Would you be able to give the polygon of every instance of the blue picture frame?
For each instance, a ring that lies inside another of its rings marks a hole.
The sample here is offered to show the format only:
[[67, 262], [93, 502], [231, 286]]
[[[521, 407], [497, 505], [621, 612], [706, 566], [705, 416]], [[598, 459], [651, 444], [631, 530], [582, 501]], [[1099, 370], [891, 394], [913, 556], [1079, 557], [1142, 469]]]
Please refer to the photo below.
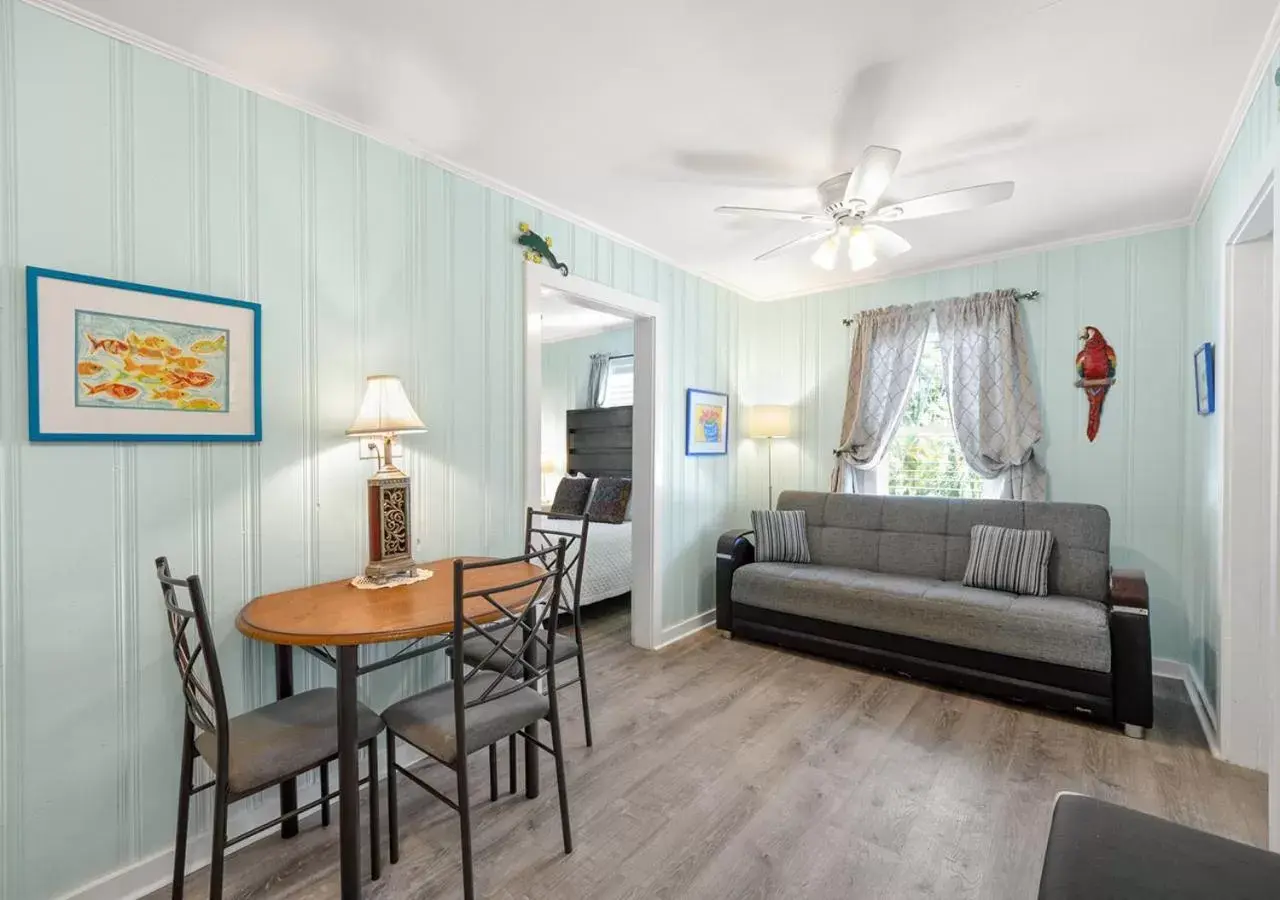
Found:
[[[729, 417], [729, 399], [727, 393], [690, 388], [686, 392], [686, 456], [715, 456], [726, 455], [728, 451]], [[708, 408], [718, 410], [714, 415], [708, 415]]]
[[1216, 410], [1215, 370], [1215, 349], [1213, 343], [1205, 342], [1194, 353], [1194, 371], [1197, 413], [1202, 416], [1212, 415]]
[[[26, 266], [26, 277], [28, 400], [28, 437], [31, 442], [154, 442], [177, 443], [232, 442], [249, 443], [262, 441], [262, 320], [260, 304], [212, 295], [32, 266]], [[41, 305], [40, 284], [46, 280], [96, 286], [241, 309], [250, 312], [253, 339], [252, 366], [252, 429], [229, 433], [175, 433], [167, 431], [148, 433], [85, 432], [48, 429], [42, 422], [42, 402], [41, 333], [40, 329]]]

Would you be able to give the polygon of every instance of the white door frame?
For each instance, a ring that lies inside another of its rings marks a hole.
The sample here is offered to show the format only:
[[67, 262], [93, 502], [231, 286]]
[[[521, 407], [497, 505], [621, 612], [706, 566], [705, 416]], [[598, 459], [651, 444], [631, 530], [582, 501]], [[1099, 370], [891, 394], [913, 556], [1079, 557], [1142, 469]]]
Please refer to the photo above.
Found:
[[540, 310], [544, 286], [571, 295], [584, 306], [627, 317], [634, 321], [635, 374], [634, 379], [632, 505], [633, 535], [632, 584], [632, 644], [645, 649], [656, 649], [660, 642], [662, 617], [661, 573], [659, 563], [662, 529], [658, 488], [664, 483], [659, 447], [667, 417], [665, 379], [667, 360], [661, 325], [663, 311], [660, 304], [575, 275], [562, 276], [559, 271], [526, 261], [524, 265], [525, 357], [525, 438], [524, 495], [528, 504], [537, 507], [541, 502], [541, 439], [542, 351]]
[[[1276, 497], [1280, 463], [1280, 351], [1274, 337], [1280, 324], [1274, 278], [1274, 244], [1258, 240], [1274, 230], [1274, 210], [1269, 207], [1274, 176], [1268, 172], [1229, 237], [1225, 250], [1222, 344], [1217, 355], [1220, 407], [1222, 525], [1220, 530], [1218, 590], [1221, 620], [1219, 656], [1219, 744], [1225, 760], [1277, 776], [1272, 710], [1276, 699], [1272, 660], [1277, 646], [1275, 613], [1280, 587], [1280, 504]], [[1280, 822], [1280, 790], [1270, 791], [1273, 842]]]

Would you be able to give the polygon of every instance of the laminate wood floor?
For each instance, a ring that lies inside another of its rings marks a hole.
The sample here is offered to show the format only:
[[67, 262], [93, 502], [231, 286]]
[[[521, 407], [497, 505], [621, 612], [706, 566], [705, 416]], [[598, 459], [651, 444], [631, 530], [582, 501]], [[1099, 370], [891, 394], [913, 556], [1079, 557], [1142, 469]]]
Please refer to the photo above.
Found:
[[[1266, 777], [1212, 759], [1180, 683], [1158, 680], [1157, 724], [1145, 742], [1078, 721], [725, 637], [710, 629], [655, 654], [630, 647], [627, 610], [590, 609], [586, 635], [596, 747], [584, 747], [575, 690], [562, 692], [575, 853], [565, 856], [560, 843], [553, 769], [547, 756], [540, 798], [507, 795], [488, 802], [486, 754], [473, 757], [474, 835], [478, 896], [495, 898], [670, 898], [1033, 898], [1054, 795], [1063, 789], [1085, 793], [1252, 844], [1266, 844]], [[402, 779], [401, 796], [402, 856], [399, 865], [385, 865], [382, 880], [366, 884], [365, 896], [377, 900], [461, 896], [457, 816]], [[311, 818], [292, 842], [268, 837], [227, 859], [227, 898], [337, 898], [336, 831]], [[426, 776], [452, 794], [452, 774], [436, 766]], [[187, 897], [205, 897], [205, 873], [187, 879]]]

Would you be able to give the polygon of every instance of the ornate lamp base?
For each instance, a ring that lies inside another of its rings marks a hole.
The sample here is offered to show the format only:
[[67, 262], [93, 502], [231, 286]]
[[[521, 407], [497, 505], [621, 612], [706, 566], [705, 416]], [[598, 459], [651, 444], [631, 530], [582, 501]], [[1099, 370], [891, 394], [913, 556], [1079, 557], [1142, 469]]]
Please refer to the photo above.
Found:
[[416, 572], [413, 562], [410, 529], [410, 481], [407, 475], [390, 465], [385, 465], [376, 475], [368, 480], [369, 548], [369, 562], [365, 571], [366, 576], [373, 581], [382, 581]]

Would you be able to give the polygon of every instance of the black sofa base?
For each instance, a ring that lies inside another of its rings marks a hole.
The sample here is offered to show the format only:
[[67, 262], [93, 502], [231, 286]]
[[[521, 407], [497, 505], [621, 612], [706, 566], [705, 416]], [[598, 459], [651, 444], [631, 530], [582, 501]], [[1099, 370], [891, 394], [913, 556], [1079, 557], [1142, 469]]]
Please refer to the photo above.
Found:
[[1110, 692], [1112, 675], [1006, 656], [798, 616], [733, 602], [730, 631], [734, 635], [799, 650], [950, 687], [1088, 717], [1109, 724], [1117, 724]]

